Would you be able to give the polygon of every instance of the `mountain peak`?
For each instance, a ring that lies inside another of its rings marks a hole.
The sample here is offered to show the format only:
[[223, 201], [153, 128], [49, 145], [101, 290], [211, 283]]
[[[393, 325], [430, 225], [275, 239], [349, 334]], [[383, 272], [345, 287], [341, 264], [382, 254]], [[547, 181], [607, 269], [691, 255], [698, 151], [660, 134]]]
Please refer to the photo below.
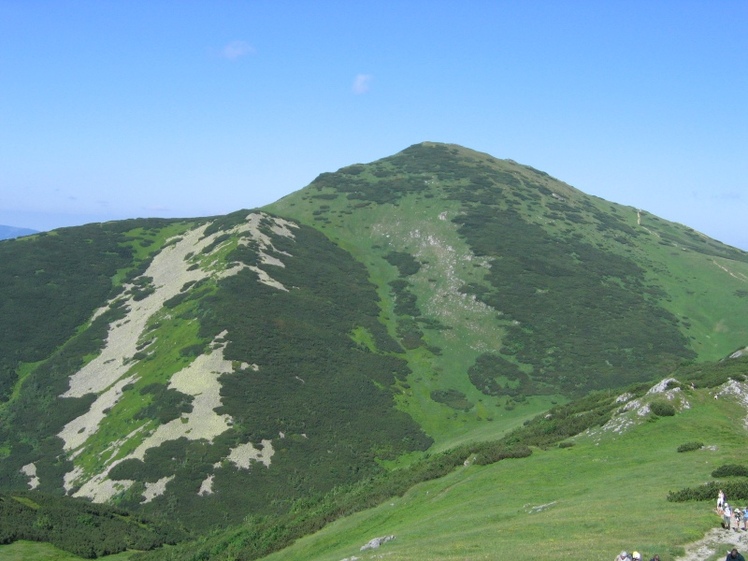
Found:
[[242, 210], [225, 216], [187, 220], [135, 220], [74, 227], [0, 246], [0, 443], [0, 480], [13, 490], [31, 485], [44, 492], [83, 495], [147, 513], [167, 513], [192, 528], [241, 522], [249, 514], [274, 514], [300, 497], [314, 496], [407, 463], [430, 448], [444, 450], [467, 441], [492, 439], [567, 400], [594, 391], [651, 382], [685, 361], [719, 359], [747, 344], [744, 319], [748, 314], [748, 255], [639, 210], [589, 196], [533, 168], [454, 145], [423, 142], [383, 159], [321, 174], [310, 185], [261, 210]]

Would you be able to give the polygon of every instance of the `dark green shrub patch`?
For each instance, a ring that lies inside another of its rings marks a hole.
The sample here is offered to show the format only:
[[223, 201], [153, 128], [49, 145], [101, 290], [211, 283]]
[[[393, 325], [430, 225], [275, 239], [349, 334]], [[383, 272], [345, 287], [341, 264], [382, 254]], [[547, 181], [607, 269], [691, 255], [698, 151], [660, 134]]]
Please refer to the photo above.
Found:
[[[129, 458], [114, 466], [108, 473], [109, 478], [113, 480], [142, 480], [145, 473], [145, 465], [142, 460], [134, 458]], [[157, 478], [152, 481], [158, 481], [158, 476]]]
[[678, 453], [700, 450], [705, 445], [701, 442], [690, 442], [680, 445], [677, 449]]
[[[463, 213], [453, 220], [475, 254], [490, 259], [491, 268], [486, 272], [484, 287], [468, 287], [482, 301], [503, 313], [502, 317], [512, 321], [502, 347], [502, 353], [513, 357], [518, 364], [526, 366], [533, 383], [549, 386], [568, 394], [580, 395], [592, 389], [617, 386], [652, 377], [653, 373], [695, 355], [679, 328], [677, 318], [659, 304], [663, 291], [649, 285], [642, 268], [635, 261], [599, 248], [574, 237], [552, 239], [541, 226], [527, 222], [519, 212], [503, 208], [499, 199], [493, 205], [463, 205]], [[627, 229], [620, 221], [611, 219], [607, 226], [622, 231]], [[454, 198], [462, 200], [462, 194], [455, 193]], [[548, 341], [553, 341], [553, 348], [548, 348]]]
[[398, 315], [414, 317], [420, 316], [420, 310], [417, 305], [417, 298], [409, 289], [410, 285], [406, 280], [398, 279], [389, 283], [389, 285], [393, 290], [395, 297], [395, 311]]
[[726, 464], [728, 465], [723, 465], [714, 470], [711, 474], [712, 477], [718, 478], [734, 476], [743, 477], [748, 477], [748, 467], [742, 465], [730, 464]]
[[665, 401], [658, 400], [650, 402], [650, 411], [656, 416], [662, 417], [669, 416], [674, 416], [676, 413], [675, 407], [670, 403]]
[[135, 280], [131, 289], [132, 296], [135, 301], [139, 301], [154, 293], [155, 289], [152, 277], [142, 276]]
[[189, 413], [192, 409], [193, 396], [182, 393], [175, 389], [168, 388], [165, 384], [154, 383], [145, 387], [140, 390], [141, 395], [152, 395], [151, 403], [135, 414], [134, 419], [143, 419], [147, 418], [158, 419], [161, 424], [166, 424], [172, 420], [177, 419], [184, 413]]
[[424, 345], [423, 336], [424, 335], [417, 322], [410, 318], [399, 321], [397, 328], [397, 334], [400, 342], [405, 349], [414, 349]]
[[398, 268], [400, 275], [404, 277], [412, 275], [418, 272], [422, 266], [410, 253], [392, 251], [385, 256], [385, 259], [392, 265]]
[[475, 405], [469, 401], [464, 393], [454, 389], [450, 389], [448, 390], [438, 390], [432, 391], [430, 395], [432, 400], [444, 404], [453, 409], [468, 411]]
[[721, 488], [731, 503], [744, 502], [748, 502], [748, 482], [744, 481], [732, 482], [725, 482], [713, 481], [697, 487], [685, 488], [678, 491], [672, 491], [667, 495], [667, 500], [673, 502], [700, 501], [713, 501], [717, 496], [718, 492]]
[[180, 349], [179, 353], [181, 357], [196, 357], [204, 353], [205, 348], [205, 344], [194, 344]]
[[[74, 335], [76, 328], [88, 320], [95, 309], [102, 305], [113, 292], [112, 279], [118, 270], [133, 267], [133, 252], [126, 244], [127, 239], [122, 232], [122, 224], [107, 223], [60, 229], [53, 233], [26, 237], [11, 243], [0, 243], [0, 284], [3, 288], [0, 293], [0, 402], [4, 401], [16, 380], [16, 369], [19, 362], [32, 363], [49, 357], [57, 347]], [[142, 222], [126, 223], [133, 228]]]
[[174, 544], [185, 539], [187, 535], [182, 529], [166, 521], [156, 522], [140, 516], [135, 516], [123, 509], [92, 503], [84, 500], [27, 491], [10, 494], [0, 494], [0, 544], [7, 544], [19, 540], [46, 542], [78, 556], [90, 559], [121, 552], [129, 549], [152, 550], [165, 544]]
[[529, 457], [532, 453], [531, 449], [526, 446], [522, 446], [508, 447], [500, 442], [496, 442], [489, 446], [484, 446], [476, 456], [475, 463], [479, 465], [488, 465], [509, 458], [520, 458]]
[[535, 393], [535, 389], [528, 375], [523, 372], [517, 365], [499, 355], [491, 353], [485, 353], [477, 357], [475, 364], [468, 369], [469, 378], [472, 384], [484, 394], [496, 396], [505, 395], [513, 397]]

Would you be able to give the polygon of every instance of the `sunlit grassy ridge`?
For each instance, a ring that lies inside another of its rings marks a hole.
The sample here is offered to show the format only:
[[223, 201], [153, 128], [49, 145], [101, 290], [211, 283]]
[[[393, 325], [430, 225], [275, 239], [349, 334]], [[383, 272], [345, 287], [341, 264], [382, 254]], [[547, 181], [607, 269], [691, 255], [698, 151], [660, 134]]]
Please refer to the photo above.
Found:
[[[409, 379], [410, 387], [397, 402], [436, 438], [438, 444], [456, 442], [471, 434], [493, 435], [562, 399], [559, 395], [646, 379], [682, 360], [718, 358], [748, 341], [748, 329], [741, 319], [748, 311], [748, 298], [742, 297], [748, 282], [748, 261], [745, 253], [710, 240], [683, 226], [667, 222], [645, 212], [592, 197], [532, 168], [451, 145], [424, 143], [370, 164], [358, 164], [320, 175], [308, 188], [278, 200], [268, 210], [315, 226], [364, 264], [380, 295], [380, 318], [404, 345], [413, 373]], [[420, 268], [404, 276], [388, 257], [394, 252], [411, 256]], [[434, 392], [461, 394], [468, 410], [433, 400]], [[479, 358], [486, 364], [517, 365], [515, 373], [475, 368]], [[409, 297], [407, 310], [397, 304]], [[528, 407], [526, 395], [536, 396]]]

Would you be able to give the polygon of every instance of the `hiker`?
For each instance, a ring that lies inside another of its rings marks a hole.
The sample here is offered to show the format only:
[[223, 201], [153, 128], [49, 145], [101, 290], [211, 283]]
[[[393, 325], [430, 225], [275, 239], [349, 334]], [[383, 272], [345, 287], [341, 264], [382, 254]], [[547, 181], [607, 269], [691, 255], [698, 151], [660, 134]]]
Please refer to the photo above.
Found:
[[657, 554], [656, 553], [650, 561], [660, 561], [660, 556]]
[[638, 551], [634, 551], [632, 554], [632, 560], [636, 561], [640, 561], [641, 559], [641, 555]]
[[744, 506], [742, 510], [743, 515], [742, 518], [742, 528], [744, 531], [748, 531], [748, 506]]
[[622, 551], [619, 555], [615, 557], [614, 561], [629, 561], [628, 553], [626, 551]]
[[736, 548], [733, 548], [727, 555], [725, 561], [745, 561], [745, 558], [738, 552]]
[[718, 493], [717, 502], [717, 508], [719, 509], [723, 507], [725, 501], [725, 497], [724, 493], [722, 489], [720, 489]]
[[724, 503], [723, 514], [723, 527], [729, 531], [731, 529], [732, 511], [729, 503]]
[[737, 533], [740, 529], [740, 526], [743, 515], [739, 507], [735, 507], [733, 513], [735, 521], [735, 530]]

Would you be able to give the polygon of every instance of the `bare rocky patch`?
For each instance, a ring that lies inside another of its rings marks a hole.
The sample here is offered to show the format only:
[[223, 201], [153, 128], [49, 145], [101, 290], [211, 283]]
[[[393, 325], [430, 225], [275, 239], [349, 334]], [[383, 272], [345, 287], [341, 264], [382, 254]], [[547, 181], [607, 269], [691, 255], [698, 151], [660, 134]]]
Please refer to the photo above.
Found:
[[261, 448], [255, 448], [251, 442], [239, 446], [231, 450], [228, 459], [240, 469], [250, 469], [250, 461], [261, 463], [268, 467], [270, 466], [272, 457], [274, 453], [271, 440], [263, 439], [261, 443]]
[[167, 483], [172, 480], [175, 476], [168, 476], [158, 480], [157, 482], [153, 483], [146, 483], [146, 489], [143, 494], [144, 498], [143, 503], [147, 503], [150, 502], [157, 497], [163, 495], [165, 491]]
[[436, 319], [454, 328], [442, 334], [448, 339], [455, 339], [460, 331], [464, 329], [470, 333], [470, 343], [476, 351], [483, 352], [494, 350], [505, 333], [502, 327], [493, 327], [497, 311], [461, 289], [472, 282], [480, 282], [490, 265], [486, 259], [476, 256], [457, 233], [457, 226], [450, 220], [456, 215], [456, 211], [442, 211], [438, 216], [438, 221], [424, 222], [421, 228], [413, 230], [410, 225], [394, 218], [385, 218], [372, 226], [372, 237], [380, 244], [386, 247], [394, 240], [393, 244], [412, 254], [423, 265], [420, 271], [408, 279], [419, 289], [419, 306], [424, 316]]
[[30, 463], [25, 465], [21, 467], [21, 472], [29, 478], [28, 484], [30, 489], [32, 490], [36, 489], [39, 485], [40, 481], [37, 475], [37, 471], [35, 463]]
[[734, 547], [743, 552], [748, 550], [748, 533], [743, 531], [737, 532], [720, 528], [714, 528], [706, 533], [701, 540], [685, 545], [685, 555], [677, 558], [676, 561], [701, 561], [719, 553], [719, 558], [726, 556], [730, 549]]
[[[205, 251], [223, 232], [205, 236], [208, 224], [188, 231], [169, 241], [154, 258], [140, 279], [150, 279], [151, 293], [136, 300], [132, 286], [126, 287], [125, 296], [113, 300], [95, 315], [109, 308], [124, 304], [127, 316], [110, 326], [105, 346], [99, 355], [70, 377], [69, 389], [60, 397], [79, 397], [94, 393], [97, 397], [87, 412], [67, 424], [59, 434], [70, 457], [74, 459], [83, 452], [89, 439], [96, 434], [108, 411], [120, 401], [126, 386], [138, 380], [133, 370], [136, 353], [143, 352], [142, 338], [152, 317], [162, 311], [165, 302], [180, 293], [185, 286], [207, 278], [217, 279], [238, 273], [245, 266], [238, 263], [224, 263], [218, 257], [223, 245], [219, 244], [206, 256]], [[129, 458], [143, 459], [147, 450], [183, 437], [192, 440], [204, 439], [210, 441], [231, 427], [231, 417], [215, 413], [215, 409], [221, 405], [219, 376], [234, 370], [234, 365], [223, 356], [227, 333], [222, 333], [214, 342], [209, 353], [199, 356], [185, 368], [172, 376], [168, 386], [193, 397], [192, 411], [168, 423], [150, 429], [143, 424], [109, 446], [100, 458], [106, 467], [97, 473], [88, 473], [79, 465], [65, 475], [65, 488], [77, 496], [85, 496], [102, 503], [135, 483], [127, 480], [111, 481], [106, 476], [113, 466]], [[262, 213], [250, 213], [244, 223], [231, 230], [228, 234], [245, 234], [239, 243], [249, 243], [247, 237], [258, 244], [261, 265], [250, 267], [259, 275], [259, 281], [280, 290], [287, 290], [260, 266], [284, 267], [280, 256], [288, 255], [275, 249], [270, 238], [260, 227], [269, 225], [274, 234], [293, 238], [293, 223], [280, 219], [271, 218]], [[259, 449], [248, 443], [232, 450], [229, 460], [238, 467], [248, 469], [251, 460], [269, 466], [273, 451], [271, 441], [263, 442]], [[144, 497], [148, 502], [162, 493], [167, 481], [147, 487]], [[140, 442], [130, 454], [117, 458], [119, 449], [135, 439]], [[200, 492], [210, 492], [210, 483], [205, 483]]]
[[677, 412], [692, 407], [681, 389], [678, 382], [675, 378], [667, 378], [652, 386], [645, 395], [640, 398], [634, 398], [633, 394], [625, 393], [617, 397], [616, 401], [621, 404], [620, 408], [604, 426], [586, 430], [584, 435], [599, 441], [604, 434], [609, 433], [621, 434], [643, 422], [651, 412], [650, 405], [655, 399], [665, 400], [673, 405]]

